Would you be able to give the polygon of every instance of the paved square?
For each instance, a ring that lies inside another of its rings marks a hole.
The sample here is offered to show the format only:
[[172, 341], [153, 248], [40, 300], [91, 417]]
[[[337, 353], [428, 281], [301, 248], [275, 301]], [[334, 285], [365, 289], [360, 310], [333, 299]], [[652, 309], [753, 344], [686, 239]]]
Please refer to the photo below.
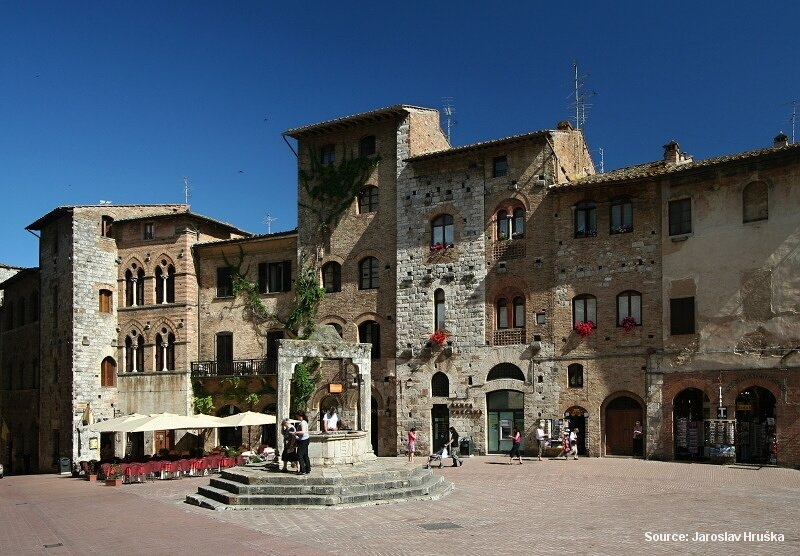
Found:
[[[800, 471], [788, 469], [658, 462], [616, 458], [536, 461], [525, 457], [523, 465], [506, 465], [507, 457], [489, 456], [467, 458], [463, 467], [435, 470], [454, 482], [456, 491], [438, 502], [424, 501], [339, 509], [228, 511], [216, 512], [184, 504], [184, 498], [209, 478], [187, 478], [114, 488], [55, 475], [10, 476], [0, 480], [0, 554], [117, 554], [121, 555], [212, 554], [276, 554], [284, 555], [341, 554], [397, 555], [420, 554], [639, 554], [645, 550], [651, 554], [800, 554]], [[761, 541], [749, 534], [783, 536], [783, 540]]]

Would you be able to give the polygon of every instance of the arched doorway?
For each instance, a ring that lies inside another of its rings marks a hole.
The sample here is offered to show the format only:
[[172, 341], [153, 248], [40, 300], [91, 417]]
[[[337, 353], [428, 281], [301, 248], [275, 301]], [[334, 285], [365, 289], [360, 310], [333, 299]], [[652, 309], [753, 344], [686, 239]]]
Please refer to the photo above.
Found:
[[[642, 422], [643, 416], [643, 410], [639, 402], [628, 396], [621, 396], [614, 399], [606, 406], [605, 415], [605, 449], [607, 455], [616, 455], [633, 456], [633, 429], [636, 421]], [[647, 432], [645, 429], [645, 437]]]
[[431, 451], [439, 450], [448, 440], [449, 436], [449, 410], [447, 404], [433, 404], [431, 411], [431, 438], [432, 440]]
[[[499, 390], [487, 393], [487, 422], [488, 434], [487, 453], [499, 453], [508, 452], [511, 448], [511, 440], [509, 440], [513, 427], [524, 432], [524, 393], [512, 390]], [[520, 448], [524, 451], [524, 437]]]
[[[220, 445], [229, 447], [238, 448], [242, 443], [242, 427], [224, 427], [218, 429], [219, 441]], [[241, 412], [239, 408], [233, 405], [225, 405], [218, 410], [217, 415], [219, 417], [225, 417], [237, 414]]]
[[735, 440], [736, 444], [736, 457], [738, 462], [749, 463], [769, 463], [772, 455], [770, 449], [775, 435], [776, 427], [775, 411], [776, 397], [768, 389], [758, 386], [750, 386], [739, 393], [736, 399], [736, 420], [737, 432]]
[[708, 396], [701, 390], [697, 388], [687, 388], [678, 393], [673, 402], [674, 459], [679, 460], [692, 460], [699, 459], [704, 457], [703, 449], [705, 445], [705, 439], [704, 420], [710, 418], [710, 402]]
[[588, 455], [587, 447], [587, 437], [588, 411], [579, 406], [573, 406], [564, 412], [564, 427], [571, 430], [578, 429], [578, 454], [584, 456]]

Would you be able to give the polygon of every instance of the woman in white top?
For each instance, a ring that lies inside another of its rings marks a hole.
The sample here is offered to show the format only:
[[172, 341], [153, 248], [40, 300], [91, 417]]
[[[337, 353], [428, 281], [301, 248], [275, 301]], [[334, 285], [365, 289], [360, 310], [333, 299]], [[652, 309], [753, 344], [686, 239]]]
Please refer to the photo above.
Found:
[[338, 416], [335, 408], [330, 408], [327, 412], [323, 419], [323, 427], [325, 432], [333, 432], [337, 430], [338, 422]]

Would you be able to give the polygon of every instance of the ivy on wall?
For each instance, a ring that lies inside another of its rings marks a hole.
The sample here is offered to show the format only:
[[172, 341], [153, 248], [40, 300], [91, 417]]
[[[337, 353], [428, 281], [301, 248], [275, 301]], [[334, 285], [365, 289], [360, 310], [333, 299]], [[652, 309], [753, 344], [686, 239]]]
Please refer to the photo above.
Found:
[[306, 201], [300, 200], [298, 204], [312, 212], [318, 223], [318, 230], [324, 235], [329, 235], [365, 184], [370, 175], [381, 159], [378, 155], [370, 157], [345, 156], [337, 163], [325, 164], [321, 160], [318, 152], [312, 148], [309, 153], [310, 162], [308, 169], [301, 169], [299, 173], [301, 185], [306, 194]]

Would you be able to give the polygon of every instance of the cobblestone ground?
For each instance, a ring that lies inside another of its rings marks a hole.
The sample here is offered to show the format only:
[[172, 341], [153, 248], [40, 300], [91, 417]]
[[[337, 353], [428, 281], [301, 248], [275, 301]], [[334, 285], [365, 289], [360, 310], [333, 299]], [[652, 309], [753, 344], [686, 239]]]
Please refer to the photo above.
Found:
[[[537, 461], [524, 458], [524, 465], [506, 465], [507, 458], [488, 456], [468, 458], [462, 467], [435, 470], [455, 483], [455, 491], [440, 501], [411, 502], [340, 509], [231, 511], [216, 512], [184, 504], [183, 499], [209, 478], [187, 478], [114, 488], [54, 475], [7, 477], [0, 481], [0, 554], [118, 554], [122, 555], [211, 554], [235, 555], [257, 553], [269, 555], [355, 554], [380, 555], [438, 554], [639, 554], [645, 550], [651, 554], [800, 554], [800, 472], [788, 469], [657, 462], [617, 458]], [[775, 540], [764, 542], [745, 535], [772, 533]]]

